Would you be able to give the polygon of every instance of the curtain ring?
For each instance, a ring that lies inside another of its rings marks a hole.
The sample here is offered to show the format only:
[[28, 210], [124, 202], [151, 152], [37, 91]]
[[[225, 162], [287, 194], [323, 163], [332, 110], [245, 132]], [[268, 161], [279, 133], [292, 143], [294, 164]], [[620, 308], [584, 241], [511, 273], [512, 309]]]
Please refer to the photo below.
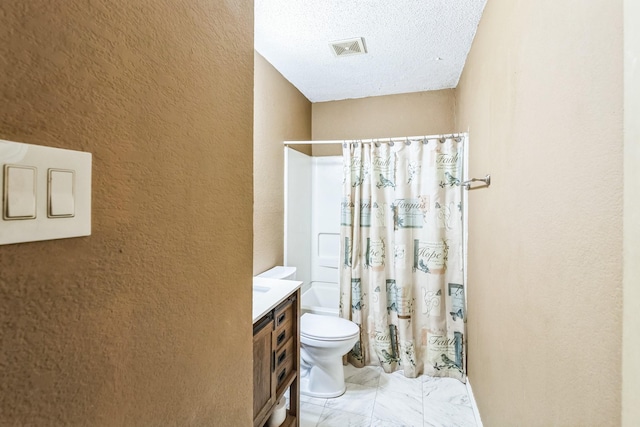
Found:
[[405, 143], [407, 146], [410, 146], [411, 142], [407, 137]]
[[443, 137], [444, 138], [440, 138], [439, 141], [440, 143], [444, 143], [445, 142], [445, 138]]
[[378, 148], [380, 147], [380, 143], [379, 140], [376, 139], [374, 143], [375, 147], [379, 147]]

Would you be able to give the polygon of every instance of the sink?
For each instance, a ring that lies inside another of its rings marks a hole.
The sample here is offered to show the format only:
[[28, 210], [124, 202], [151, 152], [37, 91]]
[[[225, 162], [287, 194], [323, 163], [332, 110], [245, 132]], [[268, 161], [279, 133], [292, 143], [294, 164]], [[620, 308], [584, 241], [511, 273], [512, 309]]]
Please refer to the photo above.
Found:
[[267, 286], [255, 285], [254, 283], [253, 288], [253, 292], [258, 293], [264, 293], [268, 292], [271, 288]]
[[288, 296], [297, 290], [303, 282], [287, 280], [280, 280], [268, 278], [254, 277], [252, 284], [252, 315], [254, 324], [270, 310], [274, 308]]

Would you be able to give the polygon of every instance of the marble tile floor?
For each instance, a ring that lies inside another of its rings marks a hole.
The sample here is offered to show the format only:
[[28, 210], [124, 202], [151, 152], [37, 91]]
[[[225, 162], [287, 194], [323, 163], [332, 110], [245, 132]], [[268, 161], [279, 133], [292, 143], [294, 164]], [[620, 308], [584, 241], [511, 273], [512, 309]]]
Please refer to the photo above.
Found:
[[395, 427], [399, 426], [460, 427], [477, 427], [466, 386], [457, 380], [448, 378], [435, 378], [424, 376], [413, 379], [405, 378], [402, 372], [384, 373], [381, 368], [368, 366], [359, 369], [347, 364], [345, 368], [345, 379], [347, 390], [343, 396], [331, 399], [319, 399], [301, 395], [301, 427]]

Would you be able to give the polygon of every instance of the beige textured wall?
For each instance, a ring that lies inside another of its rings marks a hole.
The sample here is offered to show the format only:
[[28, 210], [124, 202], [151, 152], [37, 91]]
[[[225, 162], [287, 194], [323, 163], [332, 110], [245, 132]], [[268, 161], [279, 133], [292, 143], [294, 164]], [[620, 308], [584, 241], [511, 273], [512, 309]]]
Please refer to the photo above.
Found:
[[251, 337], [253, 1], [92, 1], [4, 0], [0, 5], [0, 138], [93, 152], [93, 233], [91, 237], [0, 246], [0, 425], [95, 426], [250, 425], [252, 417]]
[[587, 2], [549, 0], [536, 2], [488, 1], [457, 92], [457, 127], [470, 130], [470, 175], [492, 174], [491, 188], [470, 192], [468, 320], [468, 373], [484, 423], [490, 426], [619, 426], [621, 406], [622, 163], [622, 42], [622, 1], [598, 0]]
[[[311, 140], [311, 103], [269, 63], [259, 54], [255, 52], [254, 123], [254, 206], [253, 210], [254, 228], [253, 273], [257, 274], [266, 270], [275, 265], [283, 265], [284, 210], [284, 157], [283, 140]], [[305, 154], [311, 154], [311, 148], [308, 144], [294, 147]]]
[[[318, 103], [312, 105], [312, 130], [313, 140], [326, 140], [415, 136], [455, 132], [454, 123], [454, 89], [413, 93]], [[341, 154], [341, 147], [337, 145], [313, 145], [313, 156]]]
[[634, 427], [640, 425], [640, 351], [640, 262], [640, 190], [640, 120], [640, 45], [640, 3], [636, 0], [624, 0], [625, 90], [624, 94], [625, 124], [624, 161], [624, 279], [623, 358], [622, 421], [624, 427]]

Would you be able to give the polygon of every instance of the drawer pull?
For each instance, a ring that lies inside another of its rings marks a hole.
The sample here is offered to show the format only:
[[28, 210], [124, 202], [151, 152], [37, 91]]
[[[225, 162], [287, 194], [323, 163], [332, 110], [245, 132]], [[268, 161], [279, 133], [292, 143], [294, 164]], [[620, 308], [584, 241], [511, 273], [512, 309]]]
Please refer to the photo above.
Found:
[[286, 348], [278, 357], [277, 365], [279, 366], [284, 360], [286, 357]]
[[286, 336], [286, 330], [285, 330], [278, 335], [277, 340], [277, 345], [280, 345], [284, 340]]
[[279, 324], [283, 322], [285, 320], [286, 316], [286, 312], [285, 312], [281, 314], [280, 314], [277, 319], [277, 323]]
[[277, 381], [278, 385], [281, 384], [284, 379], [286, 375], [286, 369], [284, 369], [278, 376]]

